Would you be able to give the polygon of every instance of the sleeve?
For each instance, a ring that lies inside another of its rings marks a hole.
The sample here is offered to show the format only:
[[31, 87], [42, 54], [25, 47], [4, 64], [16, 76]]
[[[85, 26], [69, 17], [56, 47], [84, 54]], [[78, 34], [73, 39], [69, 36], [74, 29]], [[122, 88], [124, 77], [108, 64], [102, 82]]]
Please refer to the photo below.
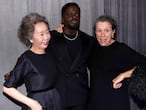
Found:
[[27, 58], [23, 56], [22, 56], [20, 57], [19, 57], [15, 66], [11, 72], [10, 71], [10, 76], [8, 80], [5, 81], [4, 86], [8, 87], [11, 88], [9, 87], [13, 87], [17, 88], [17, 87], [22, 85], [24, 83], [24, 79], [27, 72], [28, 74], [28, 68], [30, 68], [29, 65]]
[[127, 55], [130, 60], [131, 58], [131, 62], [133, 62], [134, 66], [137, 66], [135, 70], [134, 70], [132, 75], [131, 77], [127, 79], [128, 85], [128, 90], [130, 95], [137, 100], [144, 101], [146, 101], [146, 57], [143, 55], [137, 52], [133, 49], [129, 47], [125, 44], [123, 44], [125, 48], [125, 51], [127, 51], [126, 55]]
[[126, 49], [123, 49], [127, 52], [126, 55], [127, 56], [129, 57], [127, 57], [129, 61], [130, 58], [132, 63], [133, 62], [134, 65], [137, 66], [146, 66], [146, 57], [143, 55], [139, 53], [125, 44], [123, 43], [122, 43], [124, 48]]

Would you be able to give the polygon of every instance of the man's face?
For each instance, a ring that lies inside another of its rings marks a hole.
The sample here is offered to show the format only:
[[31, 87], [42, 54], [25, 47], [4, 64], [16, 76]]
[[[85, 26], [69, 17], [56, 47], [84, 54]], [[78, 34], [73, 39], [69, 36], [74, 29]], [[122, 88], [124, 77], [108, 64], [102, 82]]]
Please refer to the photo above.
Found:
[[72, 29], [79, 29], [80, 21], [80, 11], [78, 7], [74, 6], [71, 6], [67, 8], [64, 13], [62, 19], [62, 23], [63, 23], [65, 27]]

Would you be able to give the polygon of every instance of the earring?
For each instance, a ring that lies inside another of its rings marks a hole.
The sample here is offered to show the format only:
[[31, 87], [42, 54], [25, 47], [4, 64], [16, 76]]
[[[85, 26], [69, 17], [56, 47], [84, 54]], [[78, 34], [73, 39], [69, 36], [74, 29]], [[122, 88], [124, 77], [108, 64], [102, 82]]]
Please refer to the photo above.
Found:
[[33, 43], [32, 39], [31, 41], [30, 39], [30, 43]]

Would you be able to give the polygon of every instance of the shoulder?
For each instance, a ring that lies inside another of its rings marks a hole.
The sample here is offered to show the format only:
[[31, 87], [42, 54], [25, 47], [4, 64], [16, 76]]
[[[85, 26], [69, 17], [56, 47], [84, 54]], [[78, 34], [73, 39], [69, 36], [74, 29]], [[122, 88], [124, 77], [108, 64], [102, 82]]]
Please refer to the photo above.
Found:
[[14, 68], [21, 68], [21, 69], [26, 67], [30, 67], [30, 61], [28, 55], [28, 51], [26, 51], [19, 56], [15, 65]]
[[136, 52], [136, 50], [135, 50], [127, 44], [123, 43], [124, 42], [119, 42], [119, 47], [120, 47], [125, 50], [127, 51], [131, 51]]
[[129, 55], [134, 56], [138, 58], [143, 54], [141, 54], [131, 47], [124, 43], [117, 42], [117, 48], [122, 54], [122, 52], [128, 56], [128, 55], [131, 56]]
[[116, 47], [120, 49], [131, 49], [128, 45], [122, 42], [117, 41], [116, 40], [114, 44], [115, 46]]
[[79, 37], [83, 40], [90, 42], [95, 42], [97, 40], [92, 36], [91, 36], [84, 32], [79, 30]]
[[86, 32], [79, 31], [79, 36], [84, 47], [86, 47], [90, 50], [92, 50], [95, 46], [96, 42], [97, 42], [95, 38], [85, 33]]
[[29, 50], [27, 50], [21, 54], [18, 58], [19, 59], [26, 59], [27, 58], [29, 54]]
[[60, 33], [55, 30], [51, 31], [50, 30], [51, 37], [50, 41], [51, 43], [55, 41], [57, 41], [57, 42], [61, 40], [62, 42], [63, 33]]
[[57, 30], [53, 30], [51, 31], [50, 32], [50, 33], [52, 37], [57, 36], [61, 36], [63, 34], [56, 31]]
[[18, 57], [18, 62], [22, 62], [23, 60], [23, 62], [27, 60], [30, 55], [30, 52], [28, 50], [24, 52]]
[[29, 50], [27, 50], [21, 54], [20, 58], [30, 58], [28, 57], [33, 56], [32, 52]]
[[79, 36], [81, 36], [85, 37], [90, 38], [91, 36], [84, 32], [80, 30], [79, 31]]
[[18, 58], [18, 62], [24, 62], [22, 63], [26, 62], [24, 63], [28, 62], [26, 63], [30, 62], [30, 60], [34, 58], [34, 54], [32, 54], [32, 52], [28, 50], [27, 50], [21, 54]]

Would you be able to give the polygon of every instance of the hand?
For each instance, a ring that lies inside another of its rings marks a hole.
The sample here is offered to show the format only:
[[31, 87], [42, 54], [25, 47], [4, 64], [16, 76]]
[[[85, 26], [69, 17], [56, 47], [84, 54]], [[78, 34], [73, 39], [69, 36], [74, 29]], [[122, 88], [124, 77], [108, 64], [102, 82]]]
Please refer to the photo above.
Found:
[[113, 88], [117, 89], [121, 87], [122, 86], [122, 82], [124, 79], [124, 74], [121, 73], [121, 74], [117, 76], [117, 77], [112, 80], [113, 84]]
[[30, 106], [31, 110], [43, 110], [43, 109], [39, 102], [35, 100], [33, 100]]
[[126, 78], [132, 77], [131, 76], [132, 74], [136, 67], [137, 66], [134, 67], [131, 69], [124, 72], [120, 74], [115, 78], [112, 80], [113, 84], [113, 88], [117, 89], [121, 87], [122, 85], [122, 81]]
[[60, 33], [63, 33], [63, 28], [64, 26], [65, 25], [61, 24], [55, 28], [56, 31]]

